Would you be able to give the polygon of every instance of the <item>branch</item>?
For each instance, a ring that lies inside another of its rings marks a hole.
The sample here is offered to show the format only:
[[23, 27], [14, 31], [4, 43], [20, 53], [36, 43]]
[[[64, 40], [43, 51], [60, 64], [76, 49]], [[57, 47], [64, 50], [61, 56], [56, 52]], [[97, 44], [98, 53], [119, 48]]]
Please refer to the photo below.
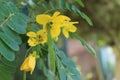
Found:
[[0, 24], [0, 28], [1, 27], [14, 15], [14, 13], [10, 13], [8, 17]]

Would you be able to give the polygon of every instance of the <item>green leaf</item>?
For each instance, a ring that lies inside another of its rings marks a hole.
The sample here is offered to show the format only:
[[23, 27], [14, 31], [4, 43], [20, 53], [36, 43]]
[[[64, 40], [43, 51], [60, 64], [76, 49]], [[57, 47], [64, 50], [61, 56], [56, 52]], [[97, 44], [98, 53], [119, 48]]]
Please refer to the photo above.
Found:
[[19, 63], [18, 62], [17, 60], [11, 61], [9, 61], [2, 57], [0, 61], [0, 73], [1, 77], [0, 75], [0, 80], [13, 80], [13, 76], [16, 71], [17, 66], [15, 66]]
[[77, 14], [77, 11], [76, 8], [77, 10], [76, 6], [72, 5], [72, 11]]
[[0, 70], [1, 68], [4, 69], [4, 72], [9, 73], [14, 73], [16, 69], [17, 68], [13, 68], [9, 66], [6, 66], [2, 64], [0, 66]]
[[0, 37], [4, 42], [5, 43], [9, 46], [12, 50], [17, 51], [19, 50], [19, 46], [18, 43], [15, 42], [12, 38], [13, 37], [9, 37], [11, 36], [5, 34], [2, 32], [0, 32]]
[[50, 0], [50, 5], [53, 10], [56, 10], [56, 7], [55, 2], [51, 1]]
[[49, 6], [44, 3], [40, 4], [43, 5], [41, 6], [47, 10], [50, 9], [47, 7]]
[[76, 67], [76, 65], [70, 58], [66, 58], [66, 61], [64, 58], [62, 61], [64, 65], [69, 67], [68, 65], [72, 65], [70, 67]]
[[56, 52], [59, 57], [60, 57], [62, 62], [65, 66], [70, 65], [72, 65], [69, 67], [76, 67], [75, 63], [69, 58], [67, 57], [63, 51], [58, 51]]
[[[66, 2], [65, 4], [65, 8], [69, 10], [70, 11], [74, 12], [74, 13], [79, 15], [84, 19], [87, 21], [90, 26], [93, 26], [93, 24], [90, 18], [84, 13], [79, 10], [75, 5], [71, 5], [70, 3]], [[81, 3], [83, 1], [79, 0], [75, 0]]]
[[66, 80], [67, 76], [63, 66], [62, 65], [59, 59], [56, 57], [57, 59], [56, 58], [57, 62], [56, 60], [57, 67], [59, 78], [61, 80]]
[[76, 0], [74, 1], [78, 2], [81, 7], [84, 7], [84, 5], [82, 1], [83, 0]]
[[71, 7], [71, 3], [70, 5], [67, 1], [65, 4], [66, 8], [70, 11], [72, 10]]
[[[61, 51], [57, 48], [55, 44], [54, 43], [54, 48], [57, 55], [56, 63], [57, 65], [57, 69], [59, 73], [60, 80], [81, 80], [79, 71], [77, 71], [75, 63], [69, 58]], [[70, 79], [69, 77], [70, 75]]]
[[80, 40], [82, 45], [83, 45], [87, 48], [89, 52], [93, 54], [95, 57], [96, 55], [96, 51], [91, 47], [92, 46], [88, 44], [85, 40], [82, 39], [78, 39]]
[[17, 14], [13, 14], [13, 16], [9, 17], [11, 18], [6, 21], [8, 22], [6, 22], [9, 27], [14, 31], [20, 34], [25, 34], [26, 32], [27, 18], [26, 16], [21, 13], [15, 13]]
[[2, 29], [2, 30], [6, 35], [10, 36], [13, 40], [19, 44], [23, 43], [22, 42], [22, 41], [19, 35], [17, 34], [13, 31], [7, 26], [3, 26]]
[[[13, 71], [11, 72], [11, 71], [10, 69], [10, 73], [12, 73], [15, 72], [15, 68], [16, 68], [18, 63], [17, 60], [11, 61], [6, 60], [8, 59], [2, 58], [1, 61], [2, 64], [11, 68]], [[13, 68], [14, 69], [12, 69], [12, 68]]]
[[[46, 66], [44, 60], [41, 58], [37, 60], [37, 67], [38, 69], [43, 71], [44, 74], [47, 79], [43, 79], [46, 80], [53, 80], [54, 78], [54, 77], [50, 72]], [[40, 76], [39, 73], [38, 76]]]
[[27, 19], [28, 19], [24, 14], [20, 13], [19, 12], [16, 6], [15, 7], [15, 3], [14, 5], [13, 3], [9, 1], [6, 3], [5, 1], [1, 1], [0, 4], [0, 19], [1, 25], [0, 26], [1, 28], [4, 24], [8, 23], [6, 24], [9, 25], [10, 28], [16, 32], [20, 34], [24, 34], [26, 31]]
[[6, 59], [12, 61], [10, 60], [14, 60], [15, 56], [15, 51], [19, 51], [19, 44], [23, 43], [22, 42], [21, 38], [20, 38], [19, 34], [24, 34], [26, 33], [27, 19], [28, 19], [27, 16], [22, 13], [21, 14], [15, 4], [10, 1], [7, 1], [7, 2], [3, 0], [1, 0], [0, 3], [0, 39], [2, 46], [3, 46], [0, 52], [2, 53], [0, 54], [6, 58]]
[[81, 44], [86, 47], [87, 50], [91, 53], [92, 53], [92, 55], [96, 56], [96, 51], [90, 46], [92, 45], [90, 45], [77, 34], [73, 33], [70, 33], [71, 38], [74, 38], [80, 40]]
[[67, 74], [68, 79], [66, 80], [81, 80], [80, 76], [81, 78], [79, 71], [77, 71], [76, 67], [68, 67], [67, 71], [68, 69], [68, 76]]
[[1, 1], [0, 4], [0, 21], [3, 20], [10, 14], [19, 12], [16, 6], [14, 5], [16, 4], [12, 4], [14, 3], [8, 1], [6, 4], [6, 1]]
[[89, 24], [89, 25], [93, 26], [93, 24], [91, 20], [86, 14], [82, 12], [83, 17]]
[[[0, 68], [0, 80], [13, 80], [12, 76], [10, 74], [6, 73], [2, 70]], [[6, 77], [6, 75], [7, 75], [7, 76]]]
[[36, 2], [40, 5], [38, 6], [45, 9], [45, 11], [50, 9], [49, 2], [51, 1], [47, 2], [46, 0], [42, 0], [42, 1], [39, 2], [41, 3]]
[[60, 9], [64, 9], [65, 4], [64, 0], [59, 0], [59, 5]]
[[72, 5], [72, 11], [77, 14], [81, 16], [81, 17], [87, 21], [90, 26], [93, 26], [93, 24], [90, 18], [84, 13], [79, 10], [76, 6]]
[[7, 60], [12, 61], [15, 59], [15, 53], [10, 49], [0, 40], [0, 54], [4, 56]]

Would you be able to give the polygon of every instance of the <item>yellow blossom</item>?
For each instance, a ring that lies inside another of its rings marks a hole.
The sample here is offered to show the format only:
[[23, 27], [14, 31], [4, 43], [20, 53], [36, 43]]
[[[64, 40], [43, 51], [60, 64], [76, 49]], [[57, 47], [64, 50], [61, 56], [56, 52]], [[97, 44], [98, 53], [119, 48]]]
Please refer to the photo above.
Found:
[[40, 30], [36, 32], [32, 32], [32, 31], [27, 33], [28, 38], [29, 36], [28, 42], [30, 46], [35, 46], [39, 44], [43, 44], [47, 42], [47, 35], [45, 30]]
[[47, 27], [50, 27], [50, 31], [52, 38], [57, 38], [60, 34], [61, 30], [60, 29], [63, 21], [66, 20], [70, 20], [70, 18], [66, 16], [62, 15], [60, 15], [60, 11], [59, 13], [58, 11], [54, 13], [53, 16], [52, 16], [45, 14], [41, 14], [36, 16], [36, 19], [37, 23], [41, 24], [42, 26], [43, 24], [43, 29], [47, 30]]
[[21, 71], [30, 72], [31, 75], [34, 70], [36, 64], [36, 60], [37, 56], [36, 55], [36, 51], [32, 51], [34, 52], [28, 56], [24, 61], [20, 68]]
[[64, 21], [62, 27], [62, 31], [65, 37], [68, 38], [69, 38], [69, 32], [75, 32], [77, 30], [76, 26], [73, 25], [78, 23], [79, 22], [74, 22]]

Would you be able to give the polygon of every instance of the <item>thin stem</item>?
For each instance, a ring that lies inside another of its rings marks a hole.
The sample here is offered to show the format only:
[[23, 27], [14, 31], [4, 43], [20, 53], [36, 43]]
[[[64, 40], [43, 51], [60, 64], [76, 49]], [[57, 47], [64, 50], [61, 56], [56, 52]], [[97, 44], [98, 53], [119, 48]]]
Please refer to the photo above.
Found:
[[48, 48], [48, 55], [49, 65], [49, 69], [52, 71], [53, 75], [52, 73], [53, 79], [54, 80], [55, 76], [55, 53], [53, 49], [53, 40], [51, 36], [49, 23], [48, 25], [47, 30], [47, 34], [48, 42], [47, 40]]
[[1, 28], [10, 18], [11, 17], [15, 14], [13, 12], [12, 14], [9, 14], [9, 15], [0, 25]]
[[26, 57], [29, 52], [32, 48], [31, 46], [26, 52], [25, 57]]
[[24, 70], [23, 79], [24, 80], [26, 80], [26, 72]]
[[49, 51], [43, 47], [39, 46], [39, 47], [47, 52]]

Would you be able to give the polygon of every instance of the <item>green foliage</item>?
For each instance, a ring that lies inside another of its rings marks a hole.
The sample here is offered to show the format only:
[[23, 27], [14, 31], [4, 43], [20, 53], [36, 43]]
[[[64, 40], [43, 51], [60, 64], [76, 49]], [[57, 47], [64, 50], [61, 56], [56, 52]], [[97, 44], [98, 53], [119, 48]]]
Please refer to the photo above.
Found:
[[17, 64], [18, 66], [17, 60], [12, 61], [12, 62], [5, 59], [6, 58], [1, 58], [0, 63], [0, 73], [1, 77], [0, 75], [0, 80], [13, 80], [13, 75], [16, 71]]
[[12, 30], [19, 34], [25, 34], [26, 30], [27, 17], [23, 14], [21, 13], [15, 13], [17, 14], [12, 14], [14, 15], [10, 17], [12, 18], [8, 19], [8, 21], [6, 23]]
[[54, 49], [57, 55], [56, 58], [57, 61], [56, 62], [58, 72], [59, 76], [59, 80], [81, 80], [80, 75], [80, 74], [77, 69], [75, 64], [71, 59], [67, 57], [63, 51], [60, 51], [54, 44]]
[[1, 40], [3, 40], [6, 44], [7, 46], [8, 44], [8, 48], [9, 46], [12, 50], [17, 51], [19, 50], [19, 45], [16, 43], [14, 41], [10, 36], [5, 34], [2, 32], [0, 32], [0, 36]]
[[2, 56], [3, 56], [10, 61], [12, 61], [16, 58], [15, 57], [14, 50], [13, 52], [10, 48], [9, 50], [9, 47], [5, 45], [1, 40], [0, 43], [0, 52]]
[[[38, 64], [37, 64], [38, 70], [42, 70], [45, 77], [47, 77], [45, 78], [43, 77], [44, 79], [43, 80], [46, 80], [47, 79], [47, 80], [53, 80], [53, 76], [52, 74], [51, 71], [49, 71], [49, 69], [46, 67], [46, 65], [44, 64], [45, 63], [43, 59], [40, 59], [38, 60]], [[38, 79], [40, 79], [39, 77]], [[37, 75], [40, 76], [40, 75]], [[51, 76], [52, 75], [52, 76]], [[42, 77], [42, 76], [41, 76]]]
[[73, 38], [79, 40], [80, 40], [81, 44], [86, 47], [89, 52], [93, 54], [92, 55], [96, 56], [96, 51], [90, 46], [92, 45], [90, 45], [77, 34], [74, 33], [70, 33], [71, 38]]
[[[59, 76], [59, 80], [80, 80], [80, 75], [76, 68], [74, 61], [73, 63], [72, 60], [67, 57], [66, 56], [64, 52], [60, 51], [57, 47], [53, 42], [50, 34], [50, 29], [48, 32], [48, 53], [49, 61], [48, 59], [49, 63], [51, 72], [52, 75], [50, 75], [54, 77], [55, 73], [54, 75], [55, 71], [58, 75]], [[54, 70], [57, 69], [57, 71]], [[54, 79], [53, 77], [52, 79]]]
[[0, 48], [1, 47], [0, 51], [1, 55], [5, 57], [7, 59], [11, 61], [13, 61], [15, 59], [15, 55], [16, 51], [19, 51], [19, 45], [20, 45], [22, 41], [19, 35], [20, 34], [24, 34], [26, 31], [27, 17], [22, 13], [20, 13], [16, 6], [11, 2], [10, 1], [6, 2], [4, 1], [0, 1], [0, 46], [1, 44]]
[[83, 0], [76, 0], [74, 1], [78, 2], [81, 7], [84, 7], [84, 5], [82, 1]]
[[[43, 0], [42, 5], [45, 5], [43, 7], [48, 10], [47, 12], [54, 11], [55, 10], [67, 11], [67, 10], [76, 14], [76, 15], [81, 16], [84, 20], [87, 21], [90, 26], [93, 26], [93, 24], [90, 18], [84, 12], [80, 11], [74, 4], [69, 3], [68, 1], [60, 0], [58, 1], [58, 5], [57, 2], [54, 1], [54, 0], [51, 0], [49, 3], [49, 4], [45, 2]], [[82, 7], [84, 7], [84, 5], [81, 0], [74, 0], [77, 1]], [[57, 4], [57, 5], [56, 4]]]
[[89, 25], [93, 26], [93, 24], [90, 18], [84, 13], [82, 12], [81, 14], [78, 10], [78, 13], [82, 15], [82, 16], [89, 24]]
[[59, 7], [60, 9], [64, 9], [65, 4], [64, 0], [59, 0]]

